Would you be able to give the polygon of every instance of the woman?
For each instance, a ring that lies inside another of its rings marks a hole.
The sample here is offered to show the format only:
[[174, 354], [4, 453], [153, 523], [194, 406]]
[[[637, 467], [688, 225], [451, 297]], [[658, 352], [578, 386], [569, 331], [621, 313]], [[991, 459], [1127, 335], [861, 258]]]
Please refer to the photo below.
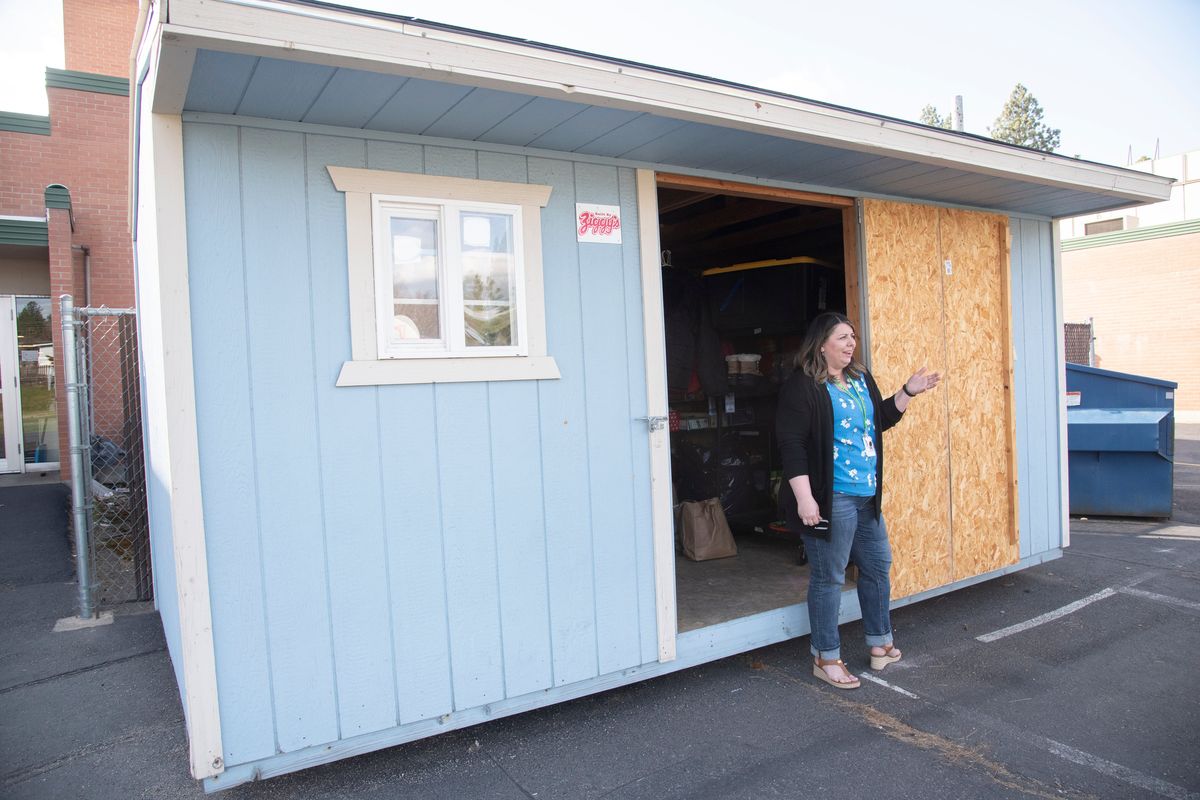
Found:
[[902, 658], [893, 641], [889, 610], [891, 553], [881, 510], [884, 448], [878, 434], [897, 424], [912, 399], [937, 385], [941, 376], [922, 367], [892, 396], [883, 400], [871, 374], [854, 358], [857, 344], [854, 328], [844, 315], [830, 311], [813, 319], [796, 362], [797, 369], [780, 390], [777, 430], [785, 481], [781, 489], [790, 529], [801, 533], [809, 557], [810, 581], [807, 594], [814, 676], [840, 689], [859, 688], [859, 679], [848, 671], [841, 659], [838, 626], [841, 592], [849, 559], [859, 568], [857, 590], [872, 668], [878, 670]]

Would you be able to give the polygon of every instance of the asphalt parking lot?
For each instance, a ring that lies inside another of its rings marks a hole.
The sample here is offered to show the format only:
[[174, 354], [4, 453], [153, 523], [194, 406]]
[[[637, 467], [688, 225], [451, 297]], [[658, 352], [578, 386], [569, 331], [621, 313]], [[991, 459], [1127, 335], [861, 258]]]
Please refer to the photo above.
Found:
[[[854, 692], [838, 692], [812, 679], [803, 638], [588, 698], [224, 792], [229, 800], [257, 798], [668, 798], [879, 797], [1200, 798], [1200, 690], [1196, 684], [1200, 638], [1200, 425], [1180, 431], [1176, 454], [1176, 511], [1172, 521], [1073, 520], [1070, 545], [1062, 559], [895, 611], [894, 624], [906, 658]], [[64, 634], [49, 633], [55, 619], [72, 614], [73, 590], [63, 544], [50, 553], [15, 534], [32, 526], [58, 524], [49, 510], [38, 517], [12, 488], [0, 490], [0, 792], [4, 798], [197, 798], [203, 791], [188, 776], [181, 712], [157, 617], [151, 613], [120, 614], [112, 626]], [[844, 629], [845, 655], [852, 667], [863, 667], [858, 626]]]

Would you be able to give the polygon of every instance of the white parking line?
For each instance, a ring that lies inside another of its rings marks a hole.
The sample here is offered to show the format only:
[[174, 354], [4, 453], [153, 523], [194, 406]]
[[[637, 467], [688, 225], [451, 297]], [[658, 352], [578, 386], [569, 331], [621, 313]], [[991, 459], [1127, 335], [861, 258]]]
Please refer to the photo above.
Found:
[[1190, 609], [1200, 611], [1200, 603], [1146, 591], [1126, 587], [1117, 590], [1123, 594], [1140, 597], [1158, 602]]
[[907, 690], [889, 683], [867, 672], [863, 672], [859, 673], [860, 679], [872, 682], [903, 695], [912, 699], [920, 699], [919, 696]]
[[1090, 604], [1114, 595], [1116, 591], [1111, 588], [1106, 588], [1101, 591], [1055, 610], [1051, 611], [1029, 620], [979, 636], [975, 637], [977, 641], [988, 643], [1036, 627], [1074, 612]]
[[1134, 786], [1174, 800], [1197, 800], [1200, 796], [1186, 788], [1107, 760], [1048, 738], [1034, 735], [1032, 738], [1051, 753], [1059, 757]]

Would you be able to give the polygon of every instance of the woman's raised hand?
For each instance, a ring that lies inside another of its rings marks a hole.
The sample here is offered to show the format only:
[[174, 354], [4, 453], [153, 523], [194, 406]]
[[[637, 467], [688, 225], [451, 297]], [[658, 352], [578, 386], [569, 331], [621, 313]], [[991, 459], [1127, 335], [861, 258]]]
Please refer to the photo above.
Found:
[[936, 372], [929, 372], [926, 367], [922, 366], [905, 382], [905, 386], [907, 393], [914, 396], [934, 388], [940, 381], [940, 373]]

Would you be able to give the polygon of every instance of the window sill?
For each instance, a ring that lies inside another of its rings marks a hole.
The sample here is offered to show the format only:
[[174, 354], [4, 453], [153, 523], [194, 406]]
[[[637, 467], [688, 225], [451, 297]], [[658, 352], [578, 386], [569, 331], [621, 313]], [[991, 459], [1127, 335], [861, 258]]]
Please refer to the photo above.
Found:
[[557, 379], [561, 377], [555, 360], [549, 356], [522, 357], [363, 360], [344, 362], [336, 383], [338, 387], [347, 386], [392, 385]]

